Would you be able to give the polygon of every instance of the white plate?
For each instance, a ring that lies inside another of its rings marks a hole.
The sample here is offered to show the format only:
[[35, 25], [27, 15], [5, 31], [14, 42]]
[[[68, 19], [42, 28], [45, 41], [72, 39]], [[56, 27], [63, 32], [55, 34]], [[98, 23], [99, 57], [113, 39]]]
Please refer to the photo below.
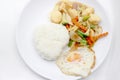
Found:
[[[45, 23], [49, 23], [49, 16], [50, 12], [53, 8], [55, 4], [58, 0], [32, 0], [26, 7], [23, 12], [19, 22], [18, 29], [17, 27], [16, 39], [17, 45], [21, 56], [25, 62], [33, 71], [42, 76], [48, 79], [55, 80], [73, 80], [78, 79], [81, 77], [76, 77], [64, 75], [59, 69], [56, 65], [55, 62], [49, 62], [42, 59], [37, 53], [33, 45], [33, 33], [36, 27], [40, 25], [41, 24]], [[108, 31], [109, 33], [109, 35], [107, 37], [100, 40], [95, 44], [94, 48], [96, 55], [96, 63], [95, 67], [92, 71], [92, 72], [97, 69], [104, 60], [108, 53], [110, 46], [112, 35], [112, 28], [110, 24], [109, 18], [107, 10], [104, 9], [97, 1], [93, 0], [80, 0], [80, 1], [89, 5], [95, 8], [96, 13], [100, 16], [102, 20], [101, 25], [102, 26], [104, 31]]]

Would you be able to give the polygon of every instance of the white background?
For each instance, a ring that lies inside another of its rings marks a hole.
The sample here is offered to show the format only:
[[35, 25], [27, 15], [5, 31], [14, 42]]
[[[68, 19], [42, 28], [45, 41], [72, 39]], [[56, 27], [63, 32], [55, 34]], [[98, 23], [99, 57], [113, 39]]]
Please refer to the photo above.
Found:
[[[25, 65], [23, 60], [20, 57], [18, 53], [16, 44], [15, 43], [15, 30], [17, 26], [17, 23], [19, 19], [21, 13], [26, 4], [31, 0], [0, 0], [0, 80], [45, 80], [33, 72]], [[120, 4], [119, 6], [120, 1], [118, 0], [98, 0], [104, 5], [105, 2], [103, 1], [110, 1], [108, 2], [112, 3], [105, 7], [111, 7], [110, 10], [114, 13], [113, 18], [115, 19], [111, 21], [114, 21], [114, 33], [111, 47], [109, 53], [108, 57], [106, 59], [100, 68], [91, 75], [91, 76], [83, 80], [120, 80], [120, 44], [120, 19]]]

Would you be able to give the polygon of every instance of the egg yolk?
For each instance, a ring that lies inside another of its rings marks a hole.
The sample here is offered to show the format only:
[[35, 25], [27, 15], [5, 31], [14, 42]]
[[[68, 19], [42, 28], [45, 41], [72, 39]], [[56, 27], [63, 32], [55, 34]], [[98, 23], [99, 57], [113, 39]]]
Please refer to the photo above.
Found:
[[69, 56], [67, 59], [67, 61], [71, 62], [75, 61], [79, 62], [81, 59], [81, 58], [80, 54], [74, 53], [74, 54]]

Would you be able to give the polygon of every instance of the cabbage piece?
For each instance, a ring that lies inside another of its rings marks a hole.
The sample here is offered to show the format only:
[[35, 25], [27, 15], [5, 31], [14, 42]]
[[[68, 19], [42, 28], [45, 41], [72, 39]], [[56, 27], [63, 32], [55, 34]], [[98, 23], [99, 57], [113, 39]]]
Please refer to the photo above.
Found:
[[72, 25], [71, 18], [68, 14], [63, 13], [62, 18], [61, 24], [63, 25], [68, 24]]

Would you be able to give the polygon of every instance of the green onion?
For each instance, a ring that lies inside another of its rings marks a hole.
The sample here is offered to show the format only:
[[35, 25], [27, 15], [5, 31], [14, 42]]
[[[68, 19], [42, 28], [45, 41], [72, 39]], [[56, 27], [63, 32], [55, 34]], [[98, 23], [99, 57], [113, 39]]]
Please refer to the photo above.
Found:
[[84, 46], [87, 45], [87, 41], [82, 39], [81, 41], [80, 39], [80, 44]]
[[77, 33], [80, 37], [84, 38], [84, 36], [80, 30], [78, 30]]
[[69, 23], [66, 22], [63, 22], [62, 25], [65, 26]]
[[79, 30], [77, 30], [77, 34], [84, 39], [85, 39], [85, 38], [87, 35], [81, 31]]
[[83, 19], [83, 21], [87, 21], [90, 17], [91, 16], [84, 16]]
[[93, 29], [97, 26], [94, 25], [90, 25], [90, 28]]
[[73, 40], [70, 40], [68, 44], [68, 47], [71, 47], [73, 42]]

